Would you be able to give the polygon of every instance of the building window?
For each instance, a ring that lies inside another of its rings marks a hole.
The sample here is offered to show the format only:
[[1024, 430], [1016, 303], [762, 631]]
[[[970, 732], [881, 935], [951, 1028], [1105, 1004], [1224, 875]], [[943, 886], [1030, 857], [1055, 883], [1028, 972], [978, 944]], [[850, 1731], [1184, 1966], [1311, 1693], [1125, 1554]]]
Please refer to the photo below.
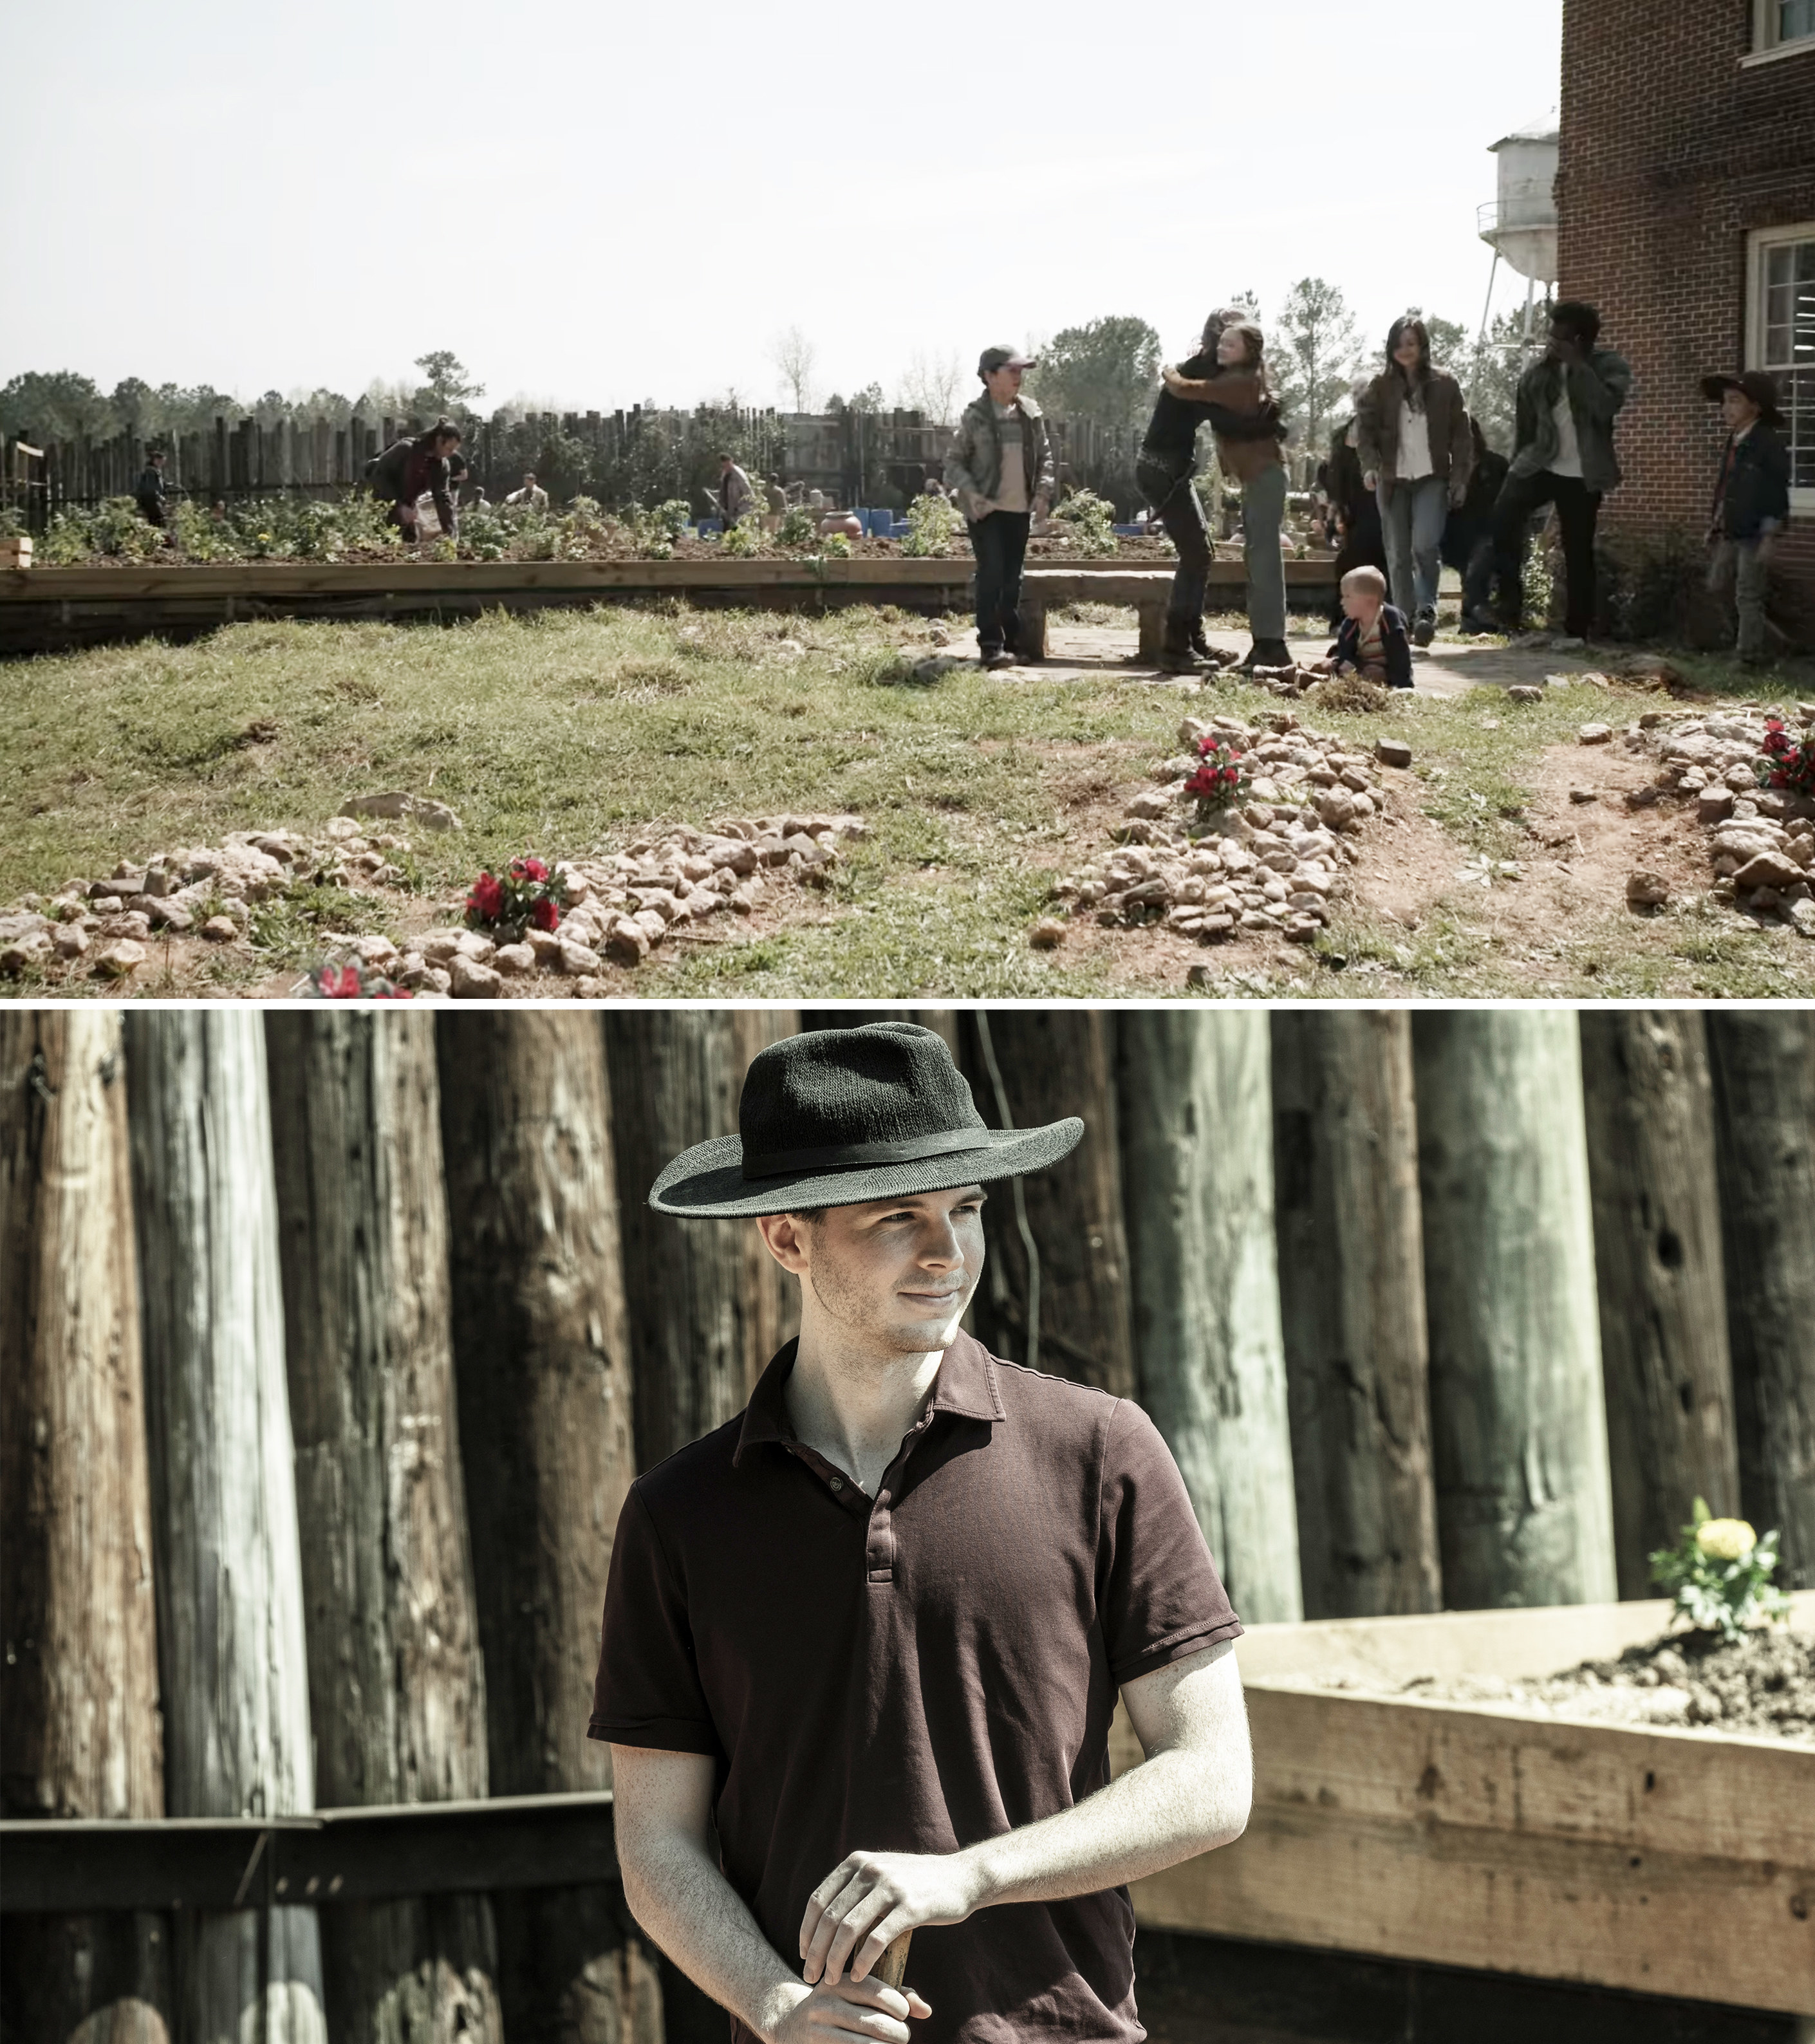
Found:
[[1754, 0], [1753, 56], [1768, 56], [1796, 44], [1815, 44], [1815, 0]]
[[1792, 227], [1758, 231], [1750, 237], [1748, 268], [1751, 284], [1746, 354], [1747, 367], [1766, 370], [1775, 380], [1790, 454], [1792, 508], [1799, 513], [1815, 513], [1815, 221]]

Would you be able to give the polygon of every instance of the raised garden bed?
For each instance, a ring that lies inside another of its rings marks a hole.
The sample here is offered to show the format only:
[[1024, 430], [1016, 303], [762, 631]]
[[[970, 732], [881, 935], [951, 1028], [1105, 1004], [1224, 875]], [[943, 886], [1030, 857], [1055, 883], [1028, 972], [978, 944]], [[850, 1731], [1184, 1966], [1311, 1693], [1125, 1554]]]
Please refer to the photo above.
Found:
[[[1657, 1602], [1253, 1627], [1239, 1645], [1257, 1762], [1254, 1812], [1240, 1842], [1135, 1885], [1135, 1911], [1144, 1925], [1533, 1975], [1815, 2017], [1815, 1746], [1780, 1738], [1582, 1721], [1532, 1702], [1436, 1700], [1387, 1691], [1416, 1677], [1529, 1679], [1617, 1656], [1667, 1631], [1671, 1606]], [[1815, 1634], [1815, 1592], [1794, 1597], [1792, 1627]], [[1140, 1754], [1120, 1718], [1113, 1754], [1118, 1769]], [[1354, 1689], [1317, 1687], [1347, 1677]]]
[[[276, 561], [207, 564], [147, 563], [0, 570], [0, 655], [23, 655], [145, 636], [192, 636], [225, 624], [279, 616], [328, 619], [458, 617], [501, 608], [514, 610], [672, 597], [703, 605], [735, 604], [796, 609], [851, 603], [886, 605], [937, 614], [968, 607], [972, 565], [967, 550], [941, 557], [908, 558], [878, 542], [875, 549], [847, 558], [776, 556], [739, 559], [702, 547], [697, 558], [486, 562], [398, 558], [352, 563]], [[1118, 555], [1097, 559], [1039, 557], [1035, 570], [1062, 571], [1067, 601], [1101, 582], [1108, 591], [1133, 571], [1164, 571], [1163, 560]], [[1287, 561], [1287, 586], [1300, 604], [1322, 603], [1331, 586], [1328, 559]], [[1232, 595], [1244, 584], [1239, 561], [1219, 561], [1212, 571], [1213, 586]]]

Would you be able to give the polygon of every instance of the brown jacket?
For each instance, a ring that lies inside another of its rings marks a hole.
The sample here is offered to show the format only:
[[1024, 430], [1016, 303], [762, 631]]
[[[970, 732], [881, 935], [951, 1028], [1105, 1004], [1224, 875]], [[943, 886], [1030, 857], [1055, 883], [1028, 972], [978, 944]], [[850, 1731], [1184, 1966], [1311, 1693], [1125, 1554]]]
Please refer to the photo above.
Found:
[[[1444, 371], [1432, 370], [1425, 385], [1432, 473], [1459, 494], [1465, 487], [1473, 463], [1473, 446], [1467, 413], [1457, 380]], [[1389, 482], [1396, 481], [1400, 409], [1405, 388], [1400, 371], [1393, 367], [1372, 379], [1357, 407], [1357, 448], [1363, 471]]]
[[[1168, 378], [1168, 386], [1176, 396], [1190, 402], [1214, 404], [1240, 416], [1252, 416], [1270, 395], [1263, 372], [1254, 369], [1223, 368], [1211, 378], [1193, 379], [1174, 375]], [[1218, 463], [1224, 474], [1244, 483], [1267, 467], [1283, 464], [1283, 457], [1279, 438], [1238, 439], [1215, 435]]]

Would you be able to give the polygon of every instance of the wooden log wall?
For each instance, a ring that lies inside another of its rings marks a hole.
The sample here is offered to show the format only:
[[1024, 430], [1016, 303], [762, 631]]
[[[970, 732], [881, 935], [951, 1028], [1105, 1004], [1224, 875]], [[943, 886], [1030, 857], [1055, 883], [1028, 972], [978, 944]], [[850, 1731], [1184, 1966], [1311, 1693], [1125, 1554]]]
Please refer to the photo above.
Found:
[[[671, 1150], [729, 1128], [748, 1059], [796, 1020], [786, 1012], [273, 1015], [137, 1013], [117, 1017], [21, 1009], [0, 1022], [0, 1611], [8, 1812], [212, 1814], [606, 1786], [609, 1754], [583, 1737], [615, 1517], [634, 1470], [729, 1415], [790, 1324], [775, 1270], [722, 1232], [652, 1226], [642, 1199]], [[953, 1043], [986, 1120], [1026, 1124], [1082, 1111], [1090, 1132], [1072, 1158], [987, 1208], [993, 1273], [972, 1311], [991, 1346], [1020, 1360], [1037, 1327], [1040, 1365], [1143, 1400], [1171, 1440], [1245, 1616], [1608, 1596], [1640, 1546], [1682, 1523], [1687, 1485], [1783, 1532], [1790, 1570], [1809, 1568], [1810, 1448], [1815, 1018], [1792, 1012], [1591, 1016], [1526, 1015], [1259, 1015], [1033, 1009], [924, 1014]], [[352, 2043], [433, 2033], [652, 2044], [693, 2022], [610, 1887], [325, 1914], [283, 1904], [173, 1926], [157, 1918], [6, 1919], [0, 2009], [20, 2043], [221, 2036], [256, 2009], [272, 2034]], [[153, 1602], [167, 1772], [160, 1790]], [[872, 1020], [869, 1011], [801, 1016], [811, 1027]]]

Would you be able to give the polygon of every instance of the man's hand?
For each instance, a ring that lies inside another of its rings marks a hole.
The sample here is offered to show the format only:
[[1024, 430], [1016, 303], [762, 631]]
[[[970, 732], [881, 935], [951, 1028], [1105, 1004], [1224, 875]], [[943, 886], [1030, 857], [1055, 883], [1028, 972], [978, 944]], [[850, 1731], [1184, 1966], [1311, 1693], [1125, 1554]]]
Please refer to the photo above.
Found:
[[1377, 471], [1369, 471], [1363, 473], [1363, 478], [1364, 487], [1371, 495], [1378, 490], [1379, 478]]
[[807, 1905], [799, 1935], [803, 1977], [808, 1983], [838, 1983], [848, 1968], [852, 1982], [860, 1982], [897, 1936], [921, 1925], [959, 1923], [970, 1915], [982, 1899], [982, 1883], [962, 1854], [933, 1855], [860, 1852], [848, 1855], [816, 1888]]
[[931, 2007], [912, 1990], [897, 1991], [875, 1981], [824, 1982], [794, 1996], [785, 2014], [763, 2031], [768, 2044], [909, 2044], [909, 2018], [923, 2019], [931, 2015]]
[[1050, 513], [1049, 501], [1043, 493], [1036, 495], [1032, 502], [1031, 514], [1035, 521], [1044, 520]]
[[1467, 485], [1465, 478], [1452, 476], [1448, 486], [1448, 501], [1451, 509], [1459, 509], [1466, 501]]
[[1548, 345], [1548, 352], [1551, 358], [1567, 367], [1580, 365], [1585, 359], [1580, 343], [1573, 336], [1559, 335], [1553, 337]]

